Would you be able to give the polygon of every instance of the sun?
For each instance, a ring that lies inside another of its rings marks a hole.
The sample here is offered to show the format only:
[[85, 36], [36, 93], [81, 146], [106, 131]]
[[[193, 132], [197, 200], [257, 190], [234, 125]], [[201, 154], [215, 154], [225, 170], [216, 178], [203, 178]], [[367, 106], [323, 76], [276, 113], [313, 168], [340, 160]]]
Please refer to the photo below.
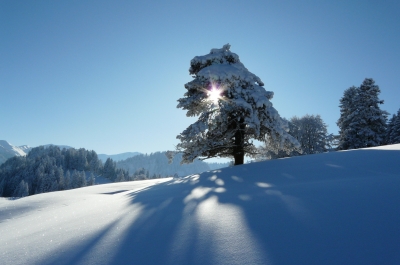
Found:
[[221, 93], [222, 91], [213, 85], [212, 86], [210, 90], [209, 90], [207, 95], [208, 95], [209, 100], [214, 101], [212, 102], [216, 103], [219, 101], [217, 100], [221, 98]]

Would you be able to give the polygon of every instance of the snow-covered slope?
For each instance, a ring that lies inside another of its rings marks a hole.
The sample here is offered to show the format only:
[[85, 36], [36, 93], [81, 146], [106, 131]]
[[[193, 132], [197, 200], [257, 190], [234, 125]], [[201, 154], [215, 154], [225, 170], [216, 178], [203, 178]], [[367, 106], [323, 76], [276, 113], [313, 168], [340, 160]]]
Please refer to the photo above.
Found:
[[133, 157], [137, 155], [138, 155], [142, 154], [138, 152], [128, 152], [124, 153], [116, 154], [112, 155], [102, 154], [98, 154], [98, 158], [103, 161], [104, 164], [108, 158], [111, 158], [112, 160], [117, 162], [118, 161], [125, 160], [125, 159]]
[[25, 145], [20, 147], [16, 146], [13, 145], [4, 140], [0, 140], [0, 164], [4, 163], [7, 159], [12, 157], [15, 156], [25, 156], [29, 151], [31, 148], [30, 147]]
[[[31, 147], [27, 145], [19, 146], [15, 146], [11, 144], [4, 140], [0, 140], [0, 164], [4, 163], [6, 160], [14, 156], [23, 156], [27, 155], [32, 148], [33, 147]], [[67, 149], [72, 148], [72, 147], [64, 145], [55, 145], [57, 146], [61, 149], [65, 148]], [[53, 144], [49, 144], [43, 146], [47, 147]]]
[[0, 199], [0, 250], [1, 264], [250, 264], [265, 264], [272, 265], [285, 264], [326, 265], [349, 264], [400, 264], [400, 145], [296, 157], [262, 162], [233, 167], [178, 179], [162, 179], [101, 185], [66, 191], [42, 194], [15, 200]]

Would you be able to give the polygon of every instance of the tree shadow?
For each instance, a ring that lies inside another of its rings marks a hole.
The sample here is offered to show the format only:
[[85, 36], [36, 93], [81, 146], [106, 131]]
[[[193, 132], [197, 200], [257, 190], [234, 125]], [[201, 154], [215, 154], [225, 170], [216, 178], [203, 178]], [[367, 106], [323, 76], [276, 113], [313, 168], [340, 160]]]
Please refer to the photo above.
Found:
[[[361, 150], [357, 151], [324, 154], [269, 161], [233, 167], [172, 180], [137, 191], [121, 194], [130, 205], [141, 210], [141, 214], [125, 230], [106, 264], [381, 264], [400, 264], [400, 231], [397, 226], [400, 222], [399, 194], [400, 180], [399, 151]], [[81, 248], [83, 249], [68, 264], [77, 264], [107, 232], [108, 227]]]
[[127, 190], [117, 190], [119, 191], [109, 192], [101, 193], [99, 194], [109, 195], [113, 195], [124, 192], [129, 191]]

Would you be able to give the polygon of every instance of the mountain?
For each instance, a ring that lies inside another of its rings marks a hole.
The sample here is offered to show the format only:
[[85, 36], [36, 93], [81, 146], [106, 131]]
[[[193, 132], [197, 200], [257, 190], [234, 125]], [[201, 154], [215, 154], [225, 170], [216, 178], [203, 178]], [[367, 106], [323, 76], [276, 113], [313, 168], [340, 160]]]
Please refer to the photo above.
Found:
[[47, 193], [26, 197], [16, 200], [0, 198], [0, 231], [1, 261], [2, 265], [37, 264], [49, 265], [54, 264], [163, 264], [167, 265], [200, 264], [228, 265], [233, 264], [271, 265], [288, 264], [400, 264], [400, 213], [398, 203], [400, 199], [400, 144], [396, 145], [285, 158], [236, 166], [185, 177], [106, 184], [65, 191]]
[[199, 161], [194, 164], [184, 165], [180, 165], [181, 156], [175, 158], [173, 164], [168, 164], [168, 160], [164, 157], [166, 152], [159, 152], [151, 153], [150, 155], [137, 152], [129, 152], [125, 153], [117, 154], [114, 155], [98, 154], [98, 158], [103, 161], [104, 164], [108, 157], [117, 162], [117, 166], [126, 170], [128, 170], [132, 173], [141, 168], [144, 168], [150, 172], [150, 175], [156, 174], [160, 174], [163, 176], [170, 176], [176, 173], [181, 176], [205, 171], [218, 169], [228, 167], [230, 163], [211, 163], [203, 162]]
[[[19, 146], [15, 146], [11, 144], [4, 140], [0, 140], [0, 165], [2, 164], [8, 159], [14, 156], [24, 156], [28, 154], [29, 152], [33, 147], [31, 147], [27, 145]], [[73, 147], [71, 147], [66, 145], [55, 145], [53, 146], [58, 146], [61, 150], [64, 148], [68, 149]], [[54, 144], [46, 144], [48, 145], [44, 145], [45, 148]]]
[[7, 159], [12, 157], [15, 156], [25, 156], [29, 151], [31, 148], [30, 147], [25, 145], [23, 146], [18, 147], [11, 144], [4, 140], [0, 140], [0, 164], [4, 163]]
[[133, 157], [137, 155], [138, 155], [142, 154], [138, 152], [127, 152], [123, 153], [111, 155], [103, 154], [98, 154], [98, 158], [104, 163], [106, 162], [107, 158], [111, 158], [112, 160], [117, 162], [118, 161], [124, 160], [128, 158]]
[[154, 175], [169, 176], [184, 176], [199, 173], [210, 170], [208, 164], [200, 160], [196, 160], [190, 164], [185, 164], [181, 165], [180, 162], [182, 158], [182, 154], [176, 154], [171, 164], [166, 156], [166, 152], [156, 152], [149, 155], [147, 153], [146, 155], [140, 154], [122, 161], [117, 162], [117, 168], [121, 168], [128, 171], [132, 174], [139, 169], [143, 168], [149, 172], [150, 177]]

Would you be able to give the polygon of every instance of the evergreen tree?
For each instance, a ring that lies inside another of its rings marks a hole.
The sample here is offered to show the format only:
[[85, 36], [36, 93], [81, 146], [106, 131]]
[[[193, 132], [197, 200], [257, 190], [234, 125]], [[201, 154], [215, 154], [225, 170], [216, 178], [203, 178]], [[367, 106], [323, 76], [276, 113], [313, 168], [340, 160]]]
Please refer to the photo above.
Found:
[[[40, 147], [34, 148], [29, 152], [27, 156], [21, 157], [13, 157], [4, 162], [0, 167], [0, 196], [9, 197], [14, 195], [22, 180], [26, 183], [30, 195], [47, 192], [67, 189], [81, 187], [86, 185], [86, 176], [84, 170], [102, 170], [102, 164], [94, 151], [88, 151], [82, 148], [78, 150], [72, 148], [60, 150], [59, 147], [51, 145], [47, 147]], [[70, 171], [76, 170], [80, 167], [79, 178], [76, 173], [71, 180]]]
[[80, 188], [81, 187], [87, 186], [86, 175], [87, 174], [83, 171], [80, 172], [81, 179], [80, 177], [81, 184]]
[[64, 172], [62, 168], [63, 167], [59, 167], [58, 169], [57, 167], [56, 173], [55, 171], [57, 181], [58, 183], [58, 190], [64, 190], [65, 188]]
[[80, 172], [76, 170], [74, 170], [71, 175], [71, 180], [70, 187], [74, 189], [74, 188], [78, 188], [86, 186], [86, 181], [85, 172], [82, 171]]
[[4, 196], [3, 195], [4, 185], [5, 187], [4, 183], [5, 181], [6, 180], [2, 179], [0, 181], [0, 197]]
[[67, 171], [65, 175], [64, 182], [64, 186], [65, 190], [73, 188], [71, 186], [71, 175], [70, 171]]
[[379, 105], [384, 103], [378, 97], [380, 91], [379, 87], [375, 84], [374, 80], [370, 78], [366, 78], [359, 88], [352, 87], [345, 91], [343, 98], [341, 100], [341, 116], [337, 123], [340, 129], [339, 149], [345, 150], [346, 149], [370, 147], [382, 145], [385, 141], [386, 123], [388, 113], [380, 109]]
[[[39, 188], [39, 193], [51, 192], [52, 191], [58, 190], [58, 182], [57, 182], [54, 170], [52, 170], [46, 174], [44, 174], [44, 176], [41, 181]], [[55, 184], [57, 185], [54, 185]]]
[[179, 99], [178, 107], [187, 110], [187, 116], [198, 116], [198, 120], [176, 137], [181, 141], [177, 146], [177, 151], [183, 152], [182, 163], [190, 163], [199, 157], [205, 159], [215, 157], [232, 157], [235, 161], [235, 165], [243, 164], [245, 154], [254, 155], [257, 151], [251, 139], [265, 141], [265, 137], [270, 135], [272, 139], [280, 142], [284, 146], [299, 146], [298, 142], [286, 132], [287, 125], [272, 106], [271, 100], [274, 93], [266, 91], [260, 78], [248, 71], [240, 61], [238, 55], [230, 51], [230, 45], [226, 44], [222, 49], [212, 49], [210, 53], [204, 56], [197, 56], [192, 59], [189, 72], [195, 79], [185, 85], [187, 91], [183, 98]]
[[91, 171], [88, 182], [87, 183], [88, 186], [91, 186], [95, 184], [95, 177], [93, 173]]
[[103, 170], [103, 176], [106, 178], [112, 180], [110, 181], [115, 181], [116, 177], [117, 179], [116, 166], [116, 162], [114, 162], [111, 158], [107, 158], [107, 159], [104, 165]]
[[117, 175], [117, 177], [115, 181], [116, 182], [124, 182], [125, 180], [124, 174], [122, 170], [120, 170]]
[[358, 95], [358, 87], [352, 86], [344, 91], [344, 95], [340, 100], [340, 117], [337, 123], [339, 129], [339, 137], [338, 150], [346, 150], [351, 147], [352, 139], [356, 137], [354, 136], [358, 133], [349, 126], [356, 119], [357, 109], [355, 102]]
[[387, 126], [386, 137], [386, 141], [385, 139], [386, 144], [393, 144], [394, 142], [392, 135], [393, 133], [394, 126], [397, 118], [396, 114], [393, 114], [392, 118], [389, 121]]
[[370, 78], [366, 78], [361, 85], [359, 89], [358, 100], [356, 104], [358, 108], [357, 120], [350, 125], [357, 131], [357, 134], [355, 144], [355, 148], [372, 147], [381, 145], [384, 143], [386, 128], [387, 112], [380, 109], [379, 105], [384, 103], [384, 101], [378, 98], [380, 91], [379, 87], [375, 84], [374, 80]]
[[28, 184], [23, 180], [21, 180], [21, 181], [17, 187], [16, 188], [14, 192], [13, 197], [24, 197], [29, 195], [29, 191]]
[[391, 144], [395, 144], [400, 143], [400, 108], [397, 113], [397, 116], [396, 114], [393, 122], [393, 126], [392, 129], [390, 133]]

